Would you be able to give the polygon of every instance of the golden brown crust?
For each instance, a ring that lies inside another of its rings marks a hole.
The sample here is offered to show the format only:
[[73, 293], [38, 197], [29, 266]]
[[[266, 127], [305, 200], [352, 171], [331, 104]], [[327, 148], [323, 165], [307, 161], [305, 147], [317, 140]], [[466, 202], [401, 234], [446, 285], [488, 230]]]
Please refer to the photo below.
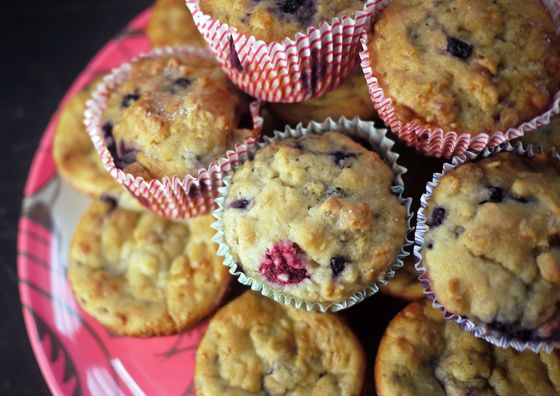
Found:
[[393, 297], [409, 300], [415, 300], [423, 297], [424, 294], [422, 285], [418, 279], [418, 275], [413, 264], [414, 260], [411, 255], [404, 260], [404, 267], [397, 270], [394, 278], [388, 281], [388, 284], [380, 289], [384, 293]]
[[359, 342], [348, 326], [338, 317], [332, 314], [311, 313], [280, 305], [253, 292], [247, 292], [223, 308], [211, 319], [208, 329], [199, 346], [196, 359], [195, 382], [197, 396], [210, 396], [288, 395], [297, 396], [357, 396], [361, 394], [364, 379], [365, 355]]
[[119, 334], [133, 336], [149, 336], [174, 334], [195, 324], [217, 307], [229, 283], [227, 269], [215, 252], [216, 246], [210, 241], [214, 231], [209, 227], [214, 218], [209, 215], [182, 223], [169, 221], [148, 212], [135, 212], [115, 207], [110, 203], [95, 200], [79, 223], [71, 245], [68, 276], [76, 298], [84, 310], [97, 319], [103, 325]]
[[146, 32], [148, 39], [153, 47], [159, 47], [189, 44], [194, 45], [206, 45], [205, 41], [199, 32], [187, 7], [184, 0], [156, 0]]

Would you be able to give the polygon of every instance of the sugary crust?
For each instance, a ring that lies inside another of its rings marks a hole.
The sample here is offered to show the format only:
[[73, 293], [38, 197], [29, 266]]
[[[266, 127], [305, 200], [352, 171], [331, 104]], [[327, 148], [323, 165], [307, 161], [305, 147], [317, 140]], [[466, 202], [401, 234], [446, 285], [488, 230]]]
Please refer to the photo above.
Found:
[[443, 319], [442, 314], [431, 306], [427, 300], [420, 300], [410, 304], [391, 321], [379, 345], [375, 367], [375, 380], [377, 396], [405, 396], [428, 395], [438, 396], [453, 395], [485, 395], [508, 396], [518, 395], [539, 396], [558, 395], [560, 391], [560, 355], [558, 351], [536, 354], [530, 351], [518, 352], [511, 348], [505, 349], [497, 347], [473, 336], [460, 328], [455, 323]]
[[[393, 177], [391, 170], [376, 153], [366, 149], [348, 137], [338, 132], [327, 132], [320, 135], [310, 134], [298, 139], [290, 138], [273, 143], [258, 151], [253, 160], [245, 163], [236, 171], [226, 199], [223, 217], [225, 238], [235, 260], [240, 263], [247, 275], [265, 282], [282, 292], [308, 301], [319, 302], [340, 301], [365, 288], [384, 275], [387, 270], [395, 261], [403, 244], [407, 230], [405, 208], [390, 190]], [[301, 252], [301, 263], [306, 276], [301, 282], [288, 284], [268, 282], [262, 267], [266, 257], [276, 251], [286, 251], [292, 255]], [[245, 209], [235, 207], [246, 201]], [[293, 244], [294, 248], [290, 248], [285, 244]]]
[[301, 32], [305, 34], [309, 26], [319, 27], [320, 23], [324, 21], [330, 23], [333, 17], [349, 16], [353, 17], [356, 11], [362, 10], [365, 2], [358, 0], [278, 0], [200, 0], [200, 10], [225, 24], [234, 27], [241, 32], [267, 42], [280, 42], [286, 38], [294, 39], [296, 33]]
[[184, 0], [156, 0], [149, 23], [146, 30], [146, 34], [153, 48], [159, 47], [189, 44], [194, 45], [205, 45], [205, 41], [200, 34], [186, 5]]
[[180, 223], [167, 220], [147, 212], [140, 213], [114, 207], [110, 202], [94, 201], [80, 222], [71, 245], [68, 276], [77, 301], [83, 309], [108, 328], [119, 334], [131, 336], [149, 336], [174, 334], [195, 324], [217, 307], [229, 283], [229, 276], [226, 268], [215, 252], [217, 247], [210, 241], [213, 234], [210, 224], [214, 221], [210, 215]]
[[531, 159], [505, 152], [489, 158], [461, 165], [441, 178], [430, 199], [426, 210], [428, 229], [424, 238], [423, 263], [427, 270], [436, 299], [451, 312], [466, 316], [473, 320], [486, 323], [491, 327], [527, 341], [557, 339], [560, 335], [560, 252], [558, 244], [560, 229], [560, 169], [557, 162], [544, 155]]
[[549, 16], [537, 0], [453, 0], [443, 2], [439, 0], [394, 0], [383, 12], [368, 47], [373, 67], [379, 83], [395, 106], [397, 117], [405, 122], [412, 121], [431, 128], [437, 127], [458, 132], [480, 133], [507, 130], [544, 112], [560, 87], [560, 38]]
[[349, 119], [359, 116], [362, 120], [370, 120], [375, 118], [376, 113], [373, 107], [365, 79], [360, 69], [352, 75], [343, 84], [319, 98], [312, 99], [298, 103], [270, 103], [269, 107], [275, 117], [287, 124], [295, 125], [301, 122], [305, 125], [312, 121], [320, 122], [328, 117], [337, 120], [344, 116]]
[[195, 377], [196, 394], [200, 396], [247, 396], [252, 395], [329, 396], [359, 396], [362, 391], [366, 361], [362, 347], [348, 326], [338, 317], [332, 314], [311, 313], [280, 305], [253, 292], [247, 292], [218, 311], [212, 319], [197, 351]]

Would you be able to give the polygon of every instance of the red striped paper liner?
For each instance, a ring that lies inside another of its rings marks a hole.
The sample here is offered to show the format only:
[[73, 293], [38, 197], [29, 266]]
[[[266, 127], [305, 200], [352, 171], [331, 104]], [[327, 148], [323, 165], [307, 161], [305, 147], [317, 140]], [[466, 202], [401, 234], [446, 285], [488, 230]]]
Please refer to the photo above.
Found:
[[266, 42], [241, 33], [235, 28], [221, 22], [202, 12], [199, 6], [200, 0], [185, 0], [199, 30], [208, 43], [217, 60], [228, 76], [239, 88], [256, 98], [270, 102], [299, 102], [320, 96], [334, 88], [344, 81], [357, 65], [361, 34], [370, 27], [370, 19], [381, 3], [388, 0], [367, 0], [362, 10], [357, 12], [352, 17], [346, 16], [322, 22], [319, 27], [311, 27], [305, 32], [301, 32], [280, 42]]
[[[397, 118], [391, 99], [385, 95], [384, 91], [379, 85], [372, 66], [367, 45], [368, 41], [368, 36], [364, 31], [361, 38], [362, 48], [360, 54], [361, 64], [369, 89], [372, 101], [377, 112], [387, 127], [408, 145], [413, 147], [423, 154], [430, 156], [449, 158], [462, 155], [467, 151], [480, 152], [486, 147], [493, 148], [503, 143], [519, 137], [549, 123], [552, 118], [560, 113], [560, 92], [557, 92], [546, 112], [522, 124], [515, 128], [511, 128], [506, 131], [495, 131], [491, 133], [470, 134], [444, 130], [440, 128], [427, 128], [414, 122], [405, 122]], [[560, 32], [560, 0], [540, 0], [541, 4], [545, 7]], [[384, 7], [391, 1], [384, 1], [379, 7]]]
[[[223, 157], [193, 175], [166, 177], [159, 179], [147, 180], [141, 177], [136, 177], [117, 168], [106, 144], [102, 127], [101, 116], [107, 104], [108, 93], [129, 76], [131, 68], [130, 63], [125, 63], [111, 71], [96, 88], [86, 107], [84, 122], [95, 147], [107, 170], [119, 183], [129, 190], [140, 203], [152, 211], [162, 216], [176, 220], [182, 220], [210, 213], [216, 206], [214, 200], [219, 194], [218, 188], [222, 186], [223, 178], [232, 172], [232, 166], [245, 159], [249, 151], [256, 145], [256, 139], [251, 138], [242, 143], [235, 145], [235, 149], [226, 151]], [[204, 48], [184, 46], [156, 49], [139, 57], [158, 57], [177, 54], [213, 59], [211, 52]], [[251, 103], [250, 108], [253, 120], [254, 130], [260, 132], [263, 121], [259, 114], [260, 110], [260, 105], [258, 101]]]

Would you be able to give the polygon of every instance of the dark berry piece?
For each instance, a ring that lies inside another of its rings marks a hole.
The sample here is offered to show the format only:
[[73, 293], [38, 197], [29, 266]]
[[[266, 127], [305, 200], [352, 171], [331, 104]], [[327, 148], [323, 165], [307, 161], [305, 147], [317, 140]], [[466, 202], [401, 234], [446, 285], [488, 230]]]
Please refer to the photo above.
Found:
[[537, 202], [536, 201], [535, 199], [530, 197], [526, 197], [514, 196], [512, 194], [511, 198], [516, 201], [524, 204]]
[[430, 224], [428, 224], [430, 227], [435, 228], [441, 225], [444, 221], [447, 215], [447, 214], [446, 210], [442, 207], [437, 207], [433, 210], [432, 214], [432, 218]]
[[242, 198], [234, 201], [230, 204], [230, 208], [237, 209], [245, 210], [246, 209], [250, 206], [252, 202], [251, 200]]
[[285, 0], [281, 2], [280, 2], [279, 6], [282, 11], [286, 13], [293, 14], [295, 14], [298, 10], [306, 1], [307, 0]]
[[118, 203], [117, 199], [114, 197], [107, 194], [103, 194], [100, 199], [104, 202], [108, 203], [111, 206], [110, 211], [114, 210], [117, 207]]
[[173, 81], [169, 88], [170, 92], [174, 94], [187, 88], [191, 85], [191, 80], [190, 80], [186, 78], [177, 78], [177, 79]]
[[231, 66], [238, 71], [241, 72], [243, 71], [243, 66], [240, 59], [235, 47], [234, 42], [232, 37], [230, 35], [229, 42], [229, 49], [230, 51], [229, 58]]
[[428, 250], [434, 249], [433, 248], [433, 241], [432, 243], [431, 241], [427, 243], [426, 246]]
[[473, 45], [469, 43], [453, 37], [448, 37], [447, 52], [456, 57], [461, 59], [465, 59], [469, 58], [472, 54], [473, 50]]
[[331, 197], [333, 196], [342, 198], [346, 198], [348, 195], [343, 189], [339, 187], [335, 187], [329, 186], [326, 191], [326, 196]]
[[309, 277], [306, 267], [306, 261], [303, 253], [297, 244], [290, 241], [282, 241], [277, 243], [271, 248], [266, 250], [262, 260], [259, 266], [259, 271], [267, 281], [280, 285], [297, 284]]
[[123, 98], [121, 102], [121, 107], [126, 108], [128, 108], [133, 102], [137, 101], [140, 97], [141, 96], [137, 93], [132, 93], [134, 94], [129, 94], [123, 97]]
[[303, 151], [304, 147], [302, 143], [303, 142], [297, 141], [296, 141], [293, 146], [295, 148], [301, 151]]
[[122, 170], [136, 161], [137, 150], [132, 147], [127, 147], [124, 142], [121, 141], [119, 145], [117, 150], [116, 155], [117, 156], [113, 155], [114, 162], [116, 167]]
[[105, 122], [102, 126], [102, 131], [104, 132], [104, 136], [106, 139], [109, 138], [113, 139], [113, 127], [112, 123], [108, 122]]
[[493, 203], [498, 203], [502, 202], [505, 198], [505, 193], [503, 189], [499, 187], [490, 186], [488, 189], [489, 189], [490, 193], [489, 201]]
[[355, 158], [358, 156], [354, 153], [349, 153], [340, 151], [336, 151], [329, 154], [333, 156], [334, 156], [334, 162], [338, 167], [342, 168], [346, 168], [351, 167], [351, 159]]
[[330, 267], [334, 277], [336, 277], [341, 273], [343, 272], [345, 268], [347, 263], [349, 262], [346, 257], [342, 256], [335, 256], [330, 259]]

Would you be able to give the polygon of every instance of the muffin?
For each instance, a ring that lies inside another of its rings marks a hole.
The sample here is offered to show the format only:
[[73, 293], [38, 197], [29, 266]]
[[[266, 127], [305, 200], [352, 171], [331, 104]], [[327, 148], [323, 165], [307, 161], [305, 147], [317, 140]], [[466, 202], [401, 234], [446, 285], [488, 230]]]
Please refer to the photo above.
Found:
[[253, 159], [244, 163], [235, 172], [224, 203], [222, 217], [225, 244], [230, 248], [232, 258], [243, 270], [248, 277], [263, 283], [277, 293], [307, 302], [326, 304], [340, 302], [363, 290], [383, 278], [400, 253], [407, 233], [407, 211], [391, 190], [394, 176], [390, 168], [376, 153], [365, 148], [342, 133], [331, 131], [320, 134], [310, 133], [298, 138], [285, 138], [272, 143], [257, 151]]
[[362, 119], [366, 120], [373, 119], [376, 113], [371, 103], [368, 89], [361, 70], [356, 70], [343, 84], [321, 97], [315, 99], [311, 99], [300, 103], [272, 103], [268, 106], [273, 114], [280, 120], [289, 125], [295, 125], [301, 122], [305, 125], [312, 121], [322, 121], [328, 117], [337, 120], [344, 116], [349, 119], [359, 116]]
[[380, 396], [453, 395], [542, 396], [560, 394], [560, 353], [556, 351], [549, 353], [542, 352], [538, 354], [530, 351], [520, 352], [510, 349], [499, 348], [474, 337], [461, 329], [454, 323], [445, 320], [440, 312], [432, 307], [428, 301], [424, 300], [411, 303], [392, 320], [385, 332], [378, 349], [375, 367], [376, 394]]
[[363, 386], [365, 366], [365, 356], [360, 343], [347, 325], [336, 315], [304, 312], [277, 304], [252, 292], [247, 292], [224, 307], [212, 318], [199, 346], [196, 355], [195, 382], [196, 394], [200, 396], [243, 395], [285, 395], [360, 396]]
[[537, 147], [542, 147], [544, 151], [549, 151], [553, 148], [560, 149], [560, 116], [556, 116], [551, 119], [550, 123], [539, 128], [535, 131], [527, 134], [519, 140], [525, 144], [531, 144]]
[[256, 133], [254, 129], [247, 97], [235, 89], [215, 62], [209, 58], [176, 52], [170, 54], [144, 57], [131, 64], [129, 77], [108, 92], [107, 104], [101, 115], [101, 125], [107, 146], [117, 167], [125, 172], [148, 180], [175, 176], [196, 175], [198, 171], [225, 156], [226, 152]]
[[369, 55], [374, 74], [386, 97], [391, 98], [397, 119], [405, 124], [413, 123], [425, 128], [442, 128], [444, 132], [453, 131], [460, 133], [467, 132], [472, 134], [507, 130], [546, 112], [560, 87], [560, 38], [550, 17], [537, 0], [452, 0], [443, 2], [438, 0], [394, 0], [383, 11], [368, 45]]
[[402, 269], [398, 269], [395, 273], [394, 278], [389, 280], [388, 284], [380, 289], [383, 293], [394, 297], [409, 300], [413, 300], [421, 298], [425, 295], [424, 294], [422, 285], [418, 279], [418, 275], [414, 267], [414, 260], [413, 256], [408, 256], [404, 261], [404, 265]]
[[288, 37], [294, 39], [297, 32], [306, 33], [309, 27], [319, 27], [320, 23], [324, 21], [330, 23], [333, 18], [345, 16], [353, 17], [356, 12], [364, 9], [364, 0], [262, 0], [258, 1], [248, 0], [200, 0], [200, 9], [205, 13], [225, 24], [235, 28], [240, 32], [266, 42], [279, 42]]
[[491, 157], [461, 165], [442, 176], [429, 198], [424, 212], [427, 230], [423, 236], [422, 263], [436, 299], [449, 313], [460, 315], [506, 340], [522, 343], [556, 343], [560, 337], [560, 249], [558, 244], [560, 231], [560, 168], [556, 160], [544, 155], [528, 158], [509, 152], [503, 152]]
[[68, 277], [76, 299], [83, 309], [107, 328], [118, 334], [130, 336], [147, 336], [175, 334], [195, 324], [214, 310], [220, 302], [229, 284], [229, 274], [216, 253], [216, 248], [211, 239], [213, 233], [210, 224], [213, 220], [210, 215], [184, 222], [173, 222], [147, 212], [134, 212], [114, 206], [114, 202], [99, 200], [93, 202], [80, 221], [71, 243]]
[[194, 45], [205, 45], [205, 41], [198, 31], [191, 15], [185, 4], [185, 0], [156, 0], [147, 28], [146, 33], [152, 47], [159, 47], [189, 44]]

